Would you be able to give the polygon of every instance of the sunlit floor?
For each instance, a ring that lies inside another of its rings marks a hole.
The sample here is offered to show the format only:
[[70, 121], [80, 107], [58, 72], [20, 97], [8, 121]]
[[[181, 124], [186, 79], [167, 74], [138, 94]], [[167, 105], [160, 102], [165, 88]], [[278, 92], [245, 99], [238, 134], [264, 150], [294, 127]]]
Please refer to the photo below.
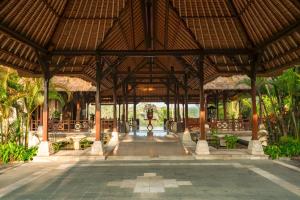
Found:
[[272, 161], [254, 161], [249, 160], [247, 161], [90, 161], [66, 163], [57, 162], [45, 163], [30, 163], [11, 168], [0, 168], [0, 199], [9, 200], [28, 199], [32, 200], [39, 199], [49, 199], [53, 200], [68, 199], [76, 200], [83, 199], [104, 199], [115, 200], [120, 199], [124, 200], [131, 199], [155, 199], [172, 200], [176, 199], [189, 200], [236, 200], [295, 200], [300, 198], [300, 169], [296, 167], [294, 169], [284, 165], [294, 163], [286, 162], [276, 163]]
[[[133, 132], [135, 131], [131, 131], [129, 134], [129, 135], [140, 136], [147, 136], [148, 131], [145, 127], [141, 127], [140, 130]], [[164, 129], [163, 131], [163, 128], [155, 128], [151, 131], [153, 132], [153, 136], [157, 136], [162, 137], [167, 135], [167, 133]]]
[[148, 156], [152, 157], [167, 156], [179, 156], [186, 155], [185, 151], [182, 145], [177, 137], [166, 137], [167, 134], [168, 133], [161, 129], [155, 129], [151, 132], [153, 132], [153, 136], [149, 137], [147, 130], [140, 130], [136, 132], [131, 132], [125, 137], [121, 139], [119, 144], [115, 155], [120, 156]]

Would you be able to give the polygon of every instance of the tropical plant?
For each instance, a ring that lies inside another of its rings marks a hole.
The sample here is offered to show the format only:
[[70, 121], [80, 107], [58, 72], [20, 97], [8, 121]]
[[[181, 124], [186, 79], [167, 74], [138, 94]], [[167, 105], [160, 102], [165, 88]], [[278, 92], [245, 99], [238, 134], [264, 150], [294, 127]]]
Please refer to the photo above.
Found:
[[232, 149], [236, 148], [236, 145], [238, 141], [238, 137], [234, 135], [225, 135], [225, 137], [224, 137], [227, 149]]
[[264, 148], [264, 150], [265, 154], [269, 155], [272, 159], [277, 159], [280, 157], [288, 157], [299, 156], [300, 154], [300, 141], [291, 137], [284, 136], [280, 138], [278, 143], [270, 145]]
[[0, 67], [0, 117], [1, 137], [1, 141], [2, 143], [6, 141], [9, 136], [10, 118], [13, 112], [15, 107], [18, 107], [19, 101], [21, 98], [25, 96], [25, 95], [22, 91], [22, 87], [19, 83], [19, 78], [15, 71], [11, 70], [12, 69]]
[[[280, 136], [291, 136], [295, 138], [300, 138], [300, 74], [299, 76], [300, 66], [287, 70], [281, 75], [276, 77], [268, 78], [258, 77], [256, 83], [256, 87], [259, 100], [258, 108], [260, 108], [261, 116], [266, 124], [272, 140], [271, 141], [275, 142], [279, 140]], [[239, 84], [246, 84], [250, 86], [250, 80], [245, 80]]]
[[[39, 78], [20, 78], [15, 70], [0, 66], [0, 123], [1, 143], [9, 142], [7, 140], [14, 141], [18, 140], [21, 144], [21, 137], [25, 132], [25, 148], [28, 144], [28, 136], [30, 124], [32, 113], [36, 110], [38, 106], [42, 105], [44, 100], [43, 91], [43, 80]], [[50, 83], [49, 90], [49, 99], [54, 99], [59, 101], [62, 106], [65, 106], [66, 98], [68, 102], [71, 98], [71, 93], [68, 92], [64, 86], [57, 85]], [[67, 98], [60, 92], [56, 91], [58, 87], [62, 91], [66, 91], [67, 95]], [[10, 120], [13, 113], [16, 113], [16, 120]], [[23, 132], [23, 125], [26, 128]]]
[[14, 161], [27, 161], [32, 159], [37, 153], [37, 147], [33, 147], [28, 149], [21, 145], [16, 145], [18, 144], [11, 142], [9, 142], [5, 144], [0, 144], [0, 162], [6, 163]]

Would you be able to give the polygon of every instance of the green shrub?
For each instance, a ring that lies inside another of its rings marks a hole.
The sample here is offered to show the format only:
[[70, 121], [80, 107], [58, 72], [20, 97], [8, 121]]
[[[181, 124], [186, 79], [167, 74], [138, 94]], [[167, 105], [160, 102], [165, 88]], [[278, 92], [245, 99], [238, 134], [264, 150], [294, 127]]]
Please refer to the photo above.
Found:
[[278, 159], [280, 157], [281, 153], [281, 152], [280, 148], [276, 145], [269, 145], [265, 147], [264, 150], [265, 154], [269, 155], [272, 159]]
[[236, 148], [236, 145], [238, 141], [238, 137], [234, 135], [225, 135], [225, 137], [224, 137], [227, 149], [232, 149]]
[[32, 160], [32, 159], [37, 153], [37, 147], [34, 147], [26, 149], [25, 147], [21, 145], [16, 145], [18, 144], [10, 142], [6, 144], [0, 144], [0, 161], [4, 163], [6, 163], [14, 161], [25, 161]]
[[279, 144], [268, 145], [270, 146], [265, 147], [264, 152], [265, 150], [265, 154], [269, 155], [272, 159], [276, 159], [280, 157], [291, 157], [300, 155], [300, 141], [296, 140], [291, 137], [281, 137], [278, 143]]
[[80, 147], [85, 149], [86, 148], [91, 146], [92, 142], [87, 139], [84, 139], [80, 141]]

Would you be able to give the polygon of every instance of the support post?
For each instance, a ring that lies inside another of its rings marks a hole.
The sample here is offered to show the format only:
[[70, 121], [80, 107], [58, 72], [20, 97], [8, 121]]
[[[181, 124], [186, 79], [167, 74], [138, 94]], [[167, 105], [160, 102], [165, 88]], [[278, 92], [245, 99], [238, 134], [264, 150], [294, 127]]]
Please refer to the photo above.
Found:
[[118, 103], [118, 118], [120, 122], [121, 120], [121, 103], [119, 98]]
[[167, 83], [167, 102], [166, 100], [167, 106], [167, 119], [169, 122], [170, 118], [170, 93], [169, 86], [170, 88], [169, 83], [170, 85], [169, 81], [170, 82], [168, 78]]
[[256, 72], [257, 68], [261, 61], [261, 57], [260, 55], [256, 57], [255, 56], [254, 61], [251, 67], [250, 77], [251, 81], [251, 90], [252, 110], [252, 139], [249, 143], [248, 148], [248, 152], [253, 155], [264, 155], [264, 152], [261, 143], [258, 139], [258, 120], [256, 102]]
[[[51, 76], [49, 66], [49, 58], [45, 55], [42, 57], [37, 51], [38, 60], [41, 66], [42, 70], [44, 74], [44, 99], [42, 115], [42, 123], [43, 127], [42, 136], [42, 140], [40, 144], [39, 145], [38, 153], [37, 155], [41, 157], [48, 156], [50, 156], [51, 153], [50, 148], [50, 144], [48, 138], [48, 124], [49, 112], [49, 108], [48, 103], [49, 99], [48, 94], [49, 96], [49, 82], [51, 78]], [[25, 144], [26, 145], [29, 143]]]
[[167, 132], [167, 134], [169, 134], [170, 120], [170, 88], [169, 90], [170, 84], [170, 80], [168, 77], [167, 82], [167, 95], [166, 104], [167, 110], [167, 114], [166, 119], [167, 117], [166, 121], [167, 120], [165, 125], [165, 129]]
[[49, 92], [49, 87], [50, 75], [47, 75], [48, 73], [44, 75], [44, 95], [43, 112], [43, 137], [42, 141], [48, 141], [48, 126], [49, 112], [49, 108], [48, 104], [49, 100], [48, 96]]
[[174, 87], [174, 120], [177, 124], [178, 119], [176, 118], [178, 117], [177, 112], [177, 99], [178, 101], [177, 94], [178, 96], [177, 91], [177, 87], [175, 82]]
[[127, 124], [128, 120], [128, 114], [129, 116], [128, 109], [128, 85], [126, 82], [125, 89], [125, 106], [126, 104], [125, 111], [125, 121]]
[[185, 132], [189, 132], [188, 123], [188, 75], [189, 74], [185, 73], [184, 78], [185, 89], [184, 93], [185, 91], [184, 98], [184, 105], [185, 115], [184, 120], [185, 118], [184, 122], [185, 128]]
[[195, 153], [198, 155], [205, 155], [209, 154], [209, 149], [208, 144], [206, 140], [205, 125], [205, 105], [204, 86], [204, 57], [200, 56], [198, 62], [198, 70], [199, 84], [200, 102], [200, 111], [199, 116], [200, 128], [199, 126], [200, 132], [200, 139], [198, 140]]
[[136, 99], [136, 87], [135, 85], [133, 91], [134, 89], [134, 98], [133, 103], [134, 101], [133, 110], [133, 120], [136, 121], [136, 102], [137, 104]]
[[100, 91], [101, 87], [101, 76], [103, 65], [101, 62], [100, 58], [97, 57], [96, 60], [96, 89], [95, 104], [96, 108], [95, 119], [95, 140], [92, 146], [91, 150], [91, 154], [94, 155], [103, 155], [103, 152], [101, 140], [101, 95]]
[[136, 107], [137, 102], [136, 99], [136, 85], [132, 86], [135, 88], [133, 88], [134, 92], [133, 107], [133, 117], [134, 129], [134, 133], [136, 136], [136, 132], [138, 129], [137, 125], [139, 124], [137, 124], [136, 113], [137, 115], [136, 110], [137, 112]]
[[126, 94], [125, 89], [125, 83], [123, 83], [122, 88], [122, 97], [123, 95], [122, 101], [123, 99], [122, 104], [122, 121], [124, 124], [125, 120], [125, 111], [126, 113], [125, 104], [125, 100], [126, 102], [125, 96], [125, 92]]
[[[117, 104], [116, 106], [117, 102], [117, 96], [116, 91], [117, 81], [116, 70], [113, 70], [112, 79], [113, 77], [113, 132], [117, 132]], [[120, 110], [119, 111], [120, 113]]]
[[81, 97], [80, 92], [77, 96], [78, 100], [77, 98], [76, 105], [76, 122], [80, 121], [81, 115], [81, 104], [80, 99], [81, 99], [80, 95]]

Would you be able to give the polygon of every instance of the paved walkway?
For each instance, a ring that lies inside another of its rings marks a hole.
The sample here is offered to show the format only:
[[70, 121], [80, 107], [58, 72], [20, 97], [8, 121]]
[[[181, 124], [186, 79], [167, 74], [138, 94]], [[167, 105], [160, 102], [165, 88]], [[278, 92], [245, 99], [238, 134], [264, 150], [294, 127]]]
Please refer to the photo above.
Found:
[[71, 163], [28, 163], [17, 167], [0, 169], [0, 199], [94, 199], [171, 199], [208, 200], [233, 199], [248, 200], [253, 199], [257, 200], [262, 199], [278, 200], [289, 199], [293, 200], [300, 199], [300, 173], [299, 168], [291, 165], [291, 162], [253, 161], [153, 161], [149, 162], [143, 161], [95, 161]]
[[119, 156], [147, 156], [151, 157], [168, 156], [181, 156], [186, 155], [186, 154], [183, 147], [178, 138], [155, 137], [150, 137], [152, 138], [146, 137], [137, 136], [135, 137], [130, 135], [120, 141], [117, 151], [116, 155]]

